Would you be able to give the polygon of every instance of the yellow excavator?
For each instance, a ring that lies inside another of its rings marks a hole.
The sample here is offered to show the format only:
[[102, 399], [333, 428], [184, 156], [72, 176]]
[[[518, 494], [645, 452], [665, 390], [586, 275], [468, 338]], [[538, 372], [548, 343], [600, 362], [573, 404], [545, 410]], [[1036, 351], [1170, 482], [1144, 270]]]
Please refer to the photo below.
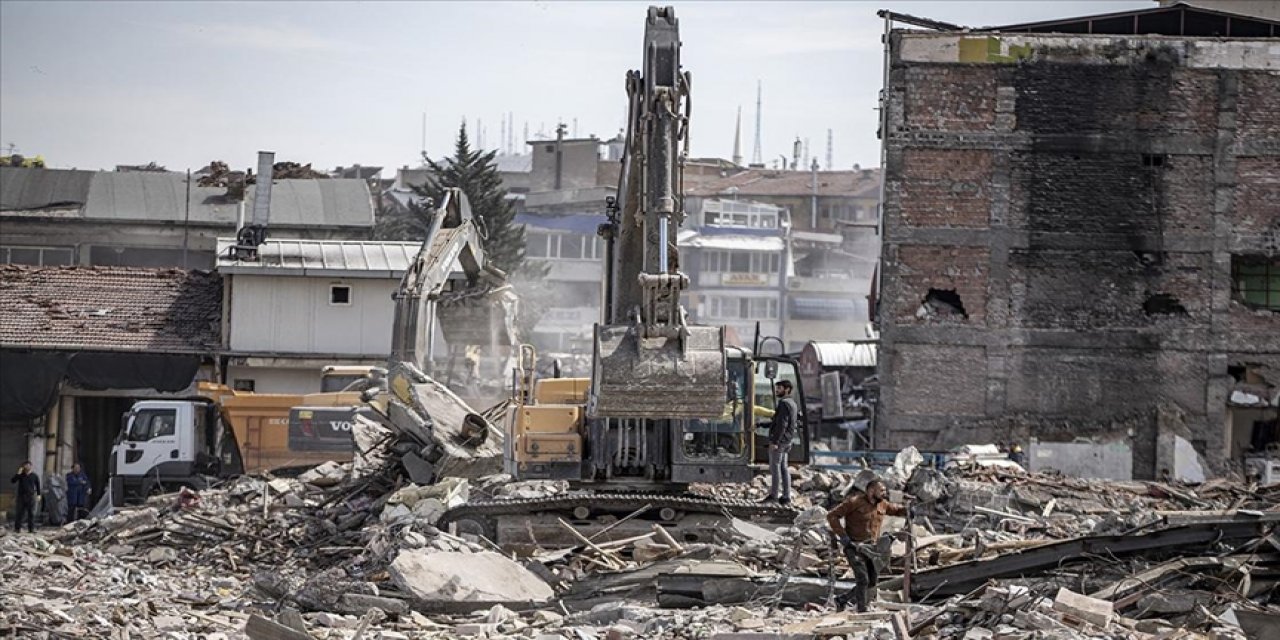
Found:
[[505, 419], [504, 468], [517, 480], [553, 479], [570, 481], [572, 492], [527, 499], [474, 501], [445, 513], [440, 524], [484, 536], [508, 548], [579, 543], [565, 525], [586, 536], [608, 530], [601, 540], [652, 529], [655, 522], [683, 541], [707, 540], [729, 515], [755, 521], [791, 521], [795, 511], [785, 506], [718, 497], [693, 483], [749, 483], [765, 440], [752, 417], [774, 407], [773, 380], [791, 380], [802, 416], [791, 459], [807, 461], [808, 431], [804, 424], [804, 397], [794, 360], [758, 357], [746, 349], [726, 345], [724, 327], [691, 324], [679, 298], [689, 287], [689, 277], [682, 271], [675, 237], [685, 218], [682, 195], [683, 161], [688, 155], [690, 76], [681, 69], [678, 24], [672, 8], [649, 7], [645, 31], [643, 69], [626, 74], [629, 117], [617, 197], [606, 200], [607, 221], [598, 228], [606, 247], [602, 320], [595, 328], [591, 378], [536, 378], [534, 348], [523, 345], [512, 382], [512, 402]]

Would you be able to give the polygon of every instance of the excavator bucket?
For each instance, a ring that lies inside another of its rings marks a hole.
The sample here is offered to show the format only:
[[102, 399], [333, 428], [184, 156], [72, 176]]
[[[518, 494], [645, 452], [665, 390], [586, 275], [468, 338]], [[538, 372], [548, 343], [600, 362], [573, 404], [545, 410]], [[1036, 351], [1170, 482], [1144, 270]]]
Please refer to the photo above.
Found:
[[608, 417], [627, 418], [716, 419], [723, 414], [726, 401], [726, 361], [723, 329], [719, 327], [686, 326], [687, 333], [682, 344], [678, 338], [640, 338], [634, 325], [597, 326], [595, 330], [595, 341], [591, 391], [588, 403], [588, 415], [593, 418]]
[[443, 294], [436, 302], [436, 314], [444, 339], [451, 345], [474, 345], [500, 347], [512, 346], [515, 342], [516, 296], [509, 286], [495, 289], [479, 288], [460, 292]]

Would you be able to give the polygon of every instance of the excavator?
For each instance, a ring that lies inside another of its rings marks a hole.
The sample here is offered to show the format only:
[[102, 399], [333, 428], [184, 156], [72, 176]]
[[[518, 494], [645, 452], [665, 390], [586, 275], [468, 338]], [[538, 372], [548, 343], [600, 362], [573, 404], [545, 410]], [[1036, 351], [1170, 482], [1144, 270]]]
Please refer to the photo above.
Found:
[[[517, 299], [503, 272], [486, 261], [481, 232], [473, 217], [467, 196], [458, 188], [446, 188], [439, 203], [433, 203], [434, 213], [426, 239], [393, 295], [395, 303], [391, 352], [386, 370], [370, 374], [362, 398], [374, 412], [373, 419], [415, 444], [414, 450], [402, 452], [414, 482], [431, 483], [443, 474], [480, 476], [488, 470], [497, 471], [501, 439], [493, 426], [481, 415], [468, 412], [465, 404], [447, 388], [429, 376], [432, 356], [430, 342], [437, 322], [446, 341], [455, 348], [464, 345], [490, 345], [496, 348], [514, 346]], [[453, 278], [453, 264], [462, 266], [462, 278]]]
[[808, 460], [803, 393], [794, 360], [758, 356], [747, 349], [726, 345], [724, 327], [693, 324], [680, 300], [689, 289], [689, 277], [681, 271], [676, 237], [683, 220], [683, 161], [688, 155], [691, 75], [681, 69], [678, 23], [672, 8], [648, 8], [642, 70], [627, 73], [628, 123], [617, 197], [606, 200], [607, 221], [597, 229], [606, 246], [601, 322], [595, 326], [590, 378], [537, 378], [534, 348], [522, 344], [511, 382], [511, 402], [505, 417], [504, 470], [518, 480], [567, 480], [572, 491], [547, 497], [473, 501], [444, 513], [439, 525], [486, 537], [506, 548], [579, 544], [583, 536], [600, 535], [599, 541], [660, 529], [678, 541], [706, 541], [731, 518], [790, 523], [796, 513], [787, 506], [713, 496], [705, 487], [716, 483], [747, 483], [753, 479], [752, 463], [764, 440], [753, 417], [774, 406], [773, 381], [787, 379], [793, 383], [802, 421], [791, 459]]

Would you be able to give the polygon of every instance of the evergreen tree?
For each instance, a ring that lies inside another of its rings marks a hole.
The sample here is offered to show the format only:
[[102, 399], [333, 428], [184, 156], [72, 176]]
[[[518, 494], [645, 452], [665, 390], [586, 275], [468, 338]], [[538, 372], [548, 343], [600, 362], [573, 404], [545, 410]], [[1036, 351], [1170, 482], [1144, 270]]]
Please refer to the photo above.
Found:
[[[511, 275], [523, 264], [525, 239], [523, 228], [515, 224], [515, 209], [509, 201], [495, 162], [496, 150], [487, 152], [471, 148], [464, 122], [460, 128], [453, 156], [436, 162], [424, 154], [424, 161], [430, 170], [426, 184], [412, 187], [420, 198], [430, 198], [433, 203], [441, 202], [445, 188], [458, 187], [467, 195], [472, 213], [483, 236], [482, 245], [491, 264]], [[409, 216], [381, 216], [374, 232], [379, 239], [422, 240], [430, 227], [433, 209], [414, 203]]]

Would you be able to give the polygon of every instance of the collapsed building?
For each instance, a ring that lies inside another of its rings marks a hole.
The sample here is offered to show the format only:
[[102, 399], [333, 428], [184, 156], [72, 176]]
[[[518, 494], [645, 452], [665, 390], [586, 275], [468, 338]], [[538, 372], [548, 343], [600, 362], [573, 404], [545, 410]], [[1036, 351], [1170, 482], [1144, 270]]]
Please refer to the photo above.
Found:
[[1088, 438], [1107, 468], [1091, 470], [1101, 476], [1149, 478], [1200, 464], [1196, 452], [1212, 470], [1239, 469], [1246, 458], [1275, 451], [1280, 361], [1280, 150], [1280, 60], [1274, 55], [1280, 22], [1175, 4], [1166, 8], [974, 30], [886, 13], [886, 22], [905, 21], [931, 30], [894, 29], [887, 33], [882, 125], [885, 171], [884, 238], [878, 295], [882, 345], [878, 443], [939, 449], [976, 441], [1029, 442], [1032, 469], [1068, 452], [1053, 445]]

